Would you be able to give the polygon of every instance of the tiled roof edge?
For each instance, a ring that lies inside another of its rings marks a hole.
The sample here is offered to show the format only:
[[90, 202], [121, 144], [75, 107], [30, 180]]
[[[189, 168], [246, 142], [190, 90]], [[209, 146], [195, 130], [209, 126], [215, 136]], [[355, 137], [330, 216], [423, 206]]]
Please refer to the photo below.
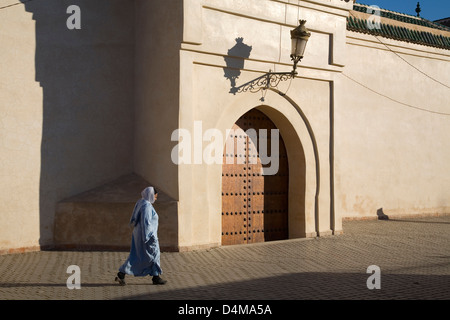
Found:
[[[403, 22], [427, 27], [440, 30], [450, 31], [450, 27], [448, 27], [439, 23], [428, 20], [423, 18], [410, 15], [402, 13], [392, 11], [385, 9], [380, 8], [380, 13], [381, 17], [383, 17]], [[367, 5], [358, 3], [354, 3], [353, 10], [361, 12], [367, 13], [367, 9], [371, 6]]]
[[440, 48], [450, 50], [450, 37], [434, 34], [424, 31], [418, 31], [402, 27], [381, 23], [380, 22], [379, 28], [370, 28], [366, 20], [360, 19], [351, 16], [347, 18], [347, 30], [363, 33], [375, 35], [402, 41], [418, 44]]

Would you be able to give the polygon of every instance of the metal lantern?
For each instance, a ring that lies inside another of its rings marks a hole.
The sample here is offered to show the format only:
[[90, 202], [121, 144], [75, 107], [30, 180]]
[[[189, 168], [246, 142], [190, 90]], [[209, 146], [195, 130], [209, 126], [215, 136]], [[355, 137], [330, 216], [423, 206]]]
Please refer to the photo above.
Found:
[[291, 56], [290, 54], [291, 59], [294, 63], [294, 67], [293, 72], [295, 72], [298, 63], [303, 57], [304, 52], [308, 41], [311, 35], [305, 26], [306, 20], [299, 20], [300, 25], [298, 27], [291, 31], [291, 42], [292, 40]]
[[[238, 87], [235, 86], [235, 80], [232, 79], [232, 87], [229, 92], [234, 94], [248, 91], [253, 93], [264, 90], [276, 88], [280, 82], [295, 78], [297, 74], [296, 70], [298, 62], [300, 62], [303, 57], [307, 43], [311, 35], [311, 34], [305, 27], [306, 20], [299, 20], [300, 25], [291, 32], [292, 47], [290, 56], [292, 61], [294, 62], [292, 72], [273, 72], [271, 71]], [[262, 97], [260, 101], [264, 101], [264, 97]]]

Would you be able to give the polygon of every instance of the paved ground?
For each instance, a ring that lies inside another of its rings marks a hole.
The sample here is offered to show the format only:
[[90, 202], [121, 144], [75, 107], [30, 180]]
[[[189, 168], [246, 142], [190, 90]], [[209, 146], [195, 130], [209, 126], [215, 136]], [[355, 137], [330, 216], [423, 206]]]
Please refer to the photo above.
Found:
[[[87, 300], [136, 299], [189, 300], [193, 299], [242, 300], [253, 299], [257, 300], [344, 299], [439, 299], [450, 300], [450, 216], [436, 217], [344, 222], [344, 235], [317, 238], [281, 241], [243, 246], [230, 246], [208, 250], [180, 253], [162, 253], [161, 260], [167, 284], [163, 286], [152, 286], [150, 277], [141, 278], [127, 277], [128, 284], [122, 287], [113, 282], [117, 269], [127, 257], [128, 252], [36, 252], [0, 256], [0, 299], [5, 300]], [[81, 272], [81, 289], [68, 289], [66, 283], [69, 276], [66, 269], [71, 265], [79, 265]], [[379, 266], [381, 289], [368, 290], [367, 281], [371, 274], [365, 272], [370, 265]]]

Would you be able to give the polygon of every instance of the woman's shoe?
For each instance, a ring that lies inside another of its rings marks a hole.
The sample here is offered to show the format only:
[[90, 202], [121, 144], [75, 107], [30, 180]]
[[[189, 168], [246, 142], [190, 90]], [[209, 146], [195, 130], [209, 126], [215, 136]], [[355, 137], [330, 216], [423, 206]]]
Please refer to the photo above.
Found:
[[164, 285], [167, 281], [162, 279], [161, 277], [157, 276], [153, 276], [152, 281], [154, 285]]
[[122, 286], [126, 285], [125, 278], [125, 274], [120, 272], [119, 272], [116, 277], [115, 280], [116, 281]]

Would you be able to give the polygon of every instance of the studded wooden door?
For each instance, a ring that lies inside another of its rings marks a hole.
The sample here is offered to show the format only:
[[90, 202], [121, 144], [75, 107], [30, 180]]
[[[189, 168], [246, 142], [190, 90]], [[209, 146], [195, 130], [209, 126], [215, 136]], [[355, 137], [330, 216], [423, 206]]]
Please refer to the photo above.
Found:
[[[233, 152], [225, 147], [223, 156], [222, 175], [222, 245], [241, 244], [277, 240], [288, 238], [288, 164], [286, 150], [280, 134], [278, 139], [279, 151], [279, 165], [277, 173], [272, 175], [262, 175], [262, 167], [269, 167], [271, 163], [262, 165], [259, 150], [261, 144], [267, 143], [268, 156], [273, 157], [270, 153], [271, 147], [271, 129], [277, 129], [270, 119], [260, 111], [254, 109], [248, 112], [237, 121], [227, 139], [227, 144], [233, 147]], [[268, 134], [265, 140], [264, 128]]]

